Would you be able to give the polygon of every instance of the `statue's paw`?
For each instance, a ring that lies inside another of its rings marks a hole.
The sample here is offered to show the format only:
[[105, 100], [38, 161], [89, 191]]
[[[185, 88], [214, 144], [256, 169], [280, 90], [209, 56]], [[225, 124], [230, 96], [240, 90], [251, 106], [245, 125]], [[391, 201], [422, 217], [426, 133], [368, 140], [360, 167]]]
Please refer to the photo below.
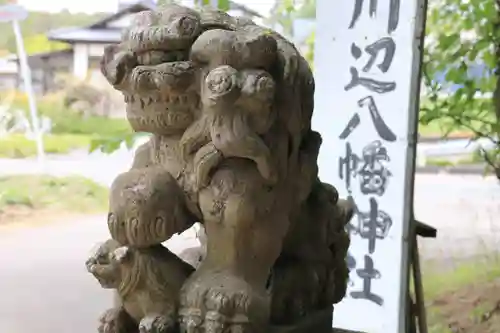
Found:
[[139, 324], [139, 333], [168, 333], [173, 332], [175, 325], [171, 319], [163, 315], [149, 315], [143, 318]]
[[181, 291], [180, 333], [241, 333], [259, 331], [269, 322], [269, 304], [264, 292], [257, 293], [254, 288], [243, 280], [229, 273], [212, 273], [208, 272], [188, 280]]
[[120, 315], [121, 309], [113, 309], [115, 308], [107, 310], [103, 313], [99, 319], [99, 323], [98, 330], [99, 333], [119, 333], [119, 326]]

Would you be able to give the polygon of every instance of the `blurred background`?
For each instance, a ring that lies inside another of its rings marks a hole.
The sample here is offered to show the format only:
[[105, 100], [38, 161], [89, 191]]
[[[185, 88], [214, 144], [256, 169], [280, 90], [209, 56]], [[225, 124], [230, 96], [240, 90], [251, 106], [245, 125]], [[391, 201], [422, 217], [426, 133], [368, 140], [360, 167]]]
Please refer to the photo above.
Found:
[[[61, 0], [19, 0], [18, 4], [28, 10], [28, 17], [19, 22], [30, 69], [40, 132], [43, 139], [44, 159], [37, 158], [36, 131], [31, 117], [28, 91], [24, 85], [11, 22], [0, 23], [0, 333], [49, 333], [55, 330], [82, 333], [95, 331], [98, 314], [111, 305], [112, 299], [85, 270], [84, 261], [93, 244], [107, 238], [106, 216], [108, 188], [115, 176], [129, 168], [135, 147], [148, 138], [146, 134], [133, 133], [125, 117], [123, 97], [106, 83], [99, 70], [99, 60], [105, 45], [119, 42], [121, 28], [128, 26], [132, 14], [158, 6], [156, 1], [108, 0], [65, 1]], [[429, 0], [422, 86], [415, 197], [415, 212], [418, 219], [438, 229], [438, 239], [423, 240], [421, 248], [430, 332], [495, 332], [500, 328], [499, 303], [500, 262], [497, 256], [500, 237], [500, 143], [500, 86], [497, 75], [500, 64], [500, 10], [494, 0]], [[220, 8], [274, 29], [291, 39], [314, 68], [316, 0], [219, 0]], [[199, 245], [194, 230], [170, 240], [169, 246], [177, 252]], [[157, 1], [162, 3], [175, 2], [193, 7], [197, 4], [192, 1]], [[0, 6], [11, 2], [0, 0]]]

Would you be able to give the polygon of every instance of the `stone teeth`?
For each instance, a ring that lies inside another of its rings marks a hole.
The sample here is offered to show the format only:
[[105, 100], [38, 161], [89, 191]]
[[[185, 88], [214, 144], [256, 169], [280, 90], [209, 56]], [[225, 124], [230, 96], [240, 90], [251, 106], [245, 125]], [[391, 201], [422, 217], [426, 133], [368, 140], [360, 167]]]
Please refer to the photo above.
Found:
[[155, 103], [161, 102], [170, 104], [185, 105], [189, 104], [189, 96], [185, 94], [181, 95], [156, 96], [146, 96], [142, 97], [138, 95], [132, 95], [124, 95], [124, 99], [126, 103], [132, 103], [139, 102], [141, 107], [145, 107]]

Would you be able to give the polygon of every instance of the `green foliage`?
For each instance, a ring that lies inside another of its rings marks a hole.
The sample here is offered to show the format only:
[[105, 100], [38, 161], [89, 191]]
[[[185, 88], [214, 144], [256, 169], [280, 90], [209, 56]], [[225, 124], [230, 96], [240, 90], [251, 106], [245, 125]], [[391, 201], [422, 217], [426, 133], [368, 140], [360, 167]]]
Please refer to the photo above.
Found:
[[[45, 152], [49, 154], [65, 154], [76, 149], [88, 149], [92, 141], [92, 137], [88, 135], [58, 134], [51, 135], [45, 135], [43, 138]], [[36, 156], [37, 152], [35, 141], [28, 138], [22, 134], [11, 134], [6, 137], [2, 137], [0, 141], [0, 158], [23, 158]]]
[[305, 57], [312, 69], [314, 69], [314, 59], [315, 35], [315, 31], [313, 31], [306, 41], [307, 47], [308, 47]]
[[178, 2], [175, 0], [158, 0], [157, 3], [158, 6], [163, 6], [171, 4], [175, 4]]
[[295, 18], [296, 9], [295, 4], [296, 0], [277, 0], [271, 10], [271, 15], [268, 20], [267, 24], [272, 26], [279, 25], [283, 28], [284, 35], [290, 38], [294, 35], [293, 26], [293, 22]]
[[0, 217], [10, 209], [21, 206], [33, 210], [39, 210], [46, 209], [70, 212], [97, 212], [106, 210], [108, 192], [107, 188], [83, 177], [58, 177], [38, 175], [24, 175], [16, 176], [0, 177]]
[[[219, 10], [226, 11], [230, 9], [230, 5], [229, 0], [218, 0], [217, 3], [217, 7]], [[214, 1], [212, 0], [200, 0], [202, 6], [209, 6]]]
[[[64, 106], [63, 98], [58, 94], [41, 97], [37, 101], [37, 108], [39, 115], [50, 119], [52, 124], [51, 134], [44, 137], [45, 149], [47, 153], [62, 154], [75, 149], [101, 149], [107, 152], [111, 152], [119, 147], [120, 142], [124, 140], [128, 146], [132, 145], [134, 140], [138, 134], [134, 133], [126, 119], [117, 119], [98, 116], [83, 116], [71, 109]], [[36, 155], [36, 149], [35, 142], [19, 134], [0, 139], [0, 156], [15, 158], [27, 157]], [[17, 93], [12, 106], [13, 110], [22, 110], [25, 116], [29, 118], [28, 105], [26, 95]]]
[[61, 50], [69, 48], [66, 43], [51, 41], [50, 42], [45, 34], [37, 34], [35, 35], [31, 35], [24, 39], [25, 48], [27, 54], [35, 54], [40, 53]]
[[145, 136], [149, 136], [149, 133], [134, 133], [132, 132], [127, 134], [120, 134], [112, 136], [95, 138], [92, 141], [90, 147], [90, 151], [99, 150], [105, 153], [111, 153], [119, 149], [122, 143], [125, 143], [125, 146], [129, 149], [131, 149], [138, 138]]
[[[421, 124], [427, 125], [437, 121], [442, 122], [444, 118], [448, 125], [444, 132], [444, 137], [460, 128], [467, 128], [474, 138], [489, 138], [498, 145], [497, 137], [500, 130], [498, 115], [500, 111], [495, 109], [495, 102], [488, 96], [494, 96], [497, 80], [495, 73], [499, 60], [496, 53], [500, 41], [498, 8], [495, 0], [442, 0], [431, 4], [428, 13], [426, 44], [423, 67], [425, 90], [425, 103], [421, 109], [420, 118]], [[435, 79], [442, 73], [446, 73], [447, 84], [457, 85], [461, 87], [452, 93], [445, 90], [448, 86], [437, 83]], [[485, 65], [484, 73], [478, 77], [472, 77], [471, 70], [474, 65]], [[486, 160], [497, 167], [499, 160], [490, 160]]]
[[[76, 27], [85, 26], [94, 23], [104, 17], [106, 14], [85, 14], [83, 13], [73, 14], [66, 10], [57, 13], [39, 12], [29, 12], [29, 16], [25, 20], [20, 23], [22, 33], [25, 40], [25, 46], [28, 51], [35, 53], [59, 49], [60, 44], [51, 42], [44, 44], [40, 35], [44, 36], [49, 31], [57, 28], [70, 27]], [[14, 35], [10, 23], [0, 23], [0, 48], [5, 49], [12, 53], [16, 53], [16, 44]]]
[[[96, 138], [109, 137], [131, 134], [132, 130], [127, 120], [123, 119], [116, 119], [98, 116], [83, 116], [71, 109], [64, 106], [64, 102], [62, 97], [57, 95], [38, 98], [37, 103], [37, 110], [40, 116], [44, 116], [50, 119], [52, 123], [51, 133], [56, 134], [71, 134], [90, 135]], [[25, 95], [19, 94], [12, 105], [12, 109], [19, 109], [24, 111], [25, 116], [29, 116], [29, 109], [27, 99]]]
[[307, 0], [302, 2], [301, 6], [296, 9], [295, 18], [316, 18], [316, 0]]

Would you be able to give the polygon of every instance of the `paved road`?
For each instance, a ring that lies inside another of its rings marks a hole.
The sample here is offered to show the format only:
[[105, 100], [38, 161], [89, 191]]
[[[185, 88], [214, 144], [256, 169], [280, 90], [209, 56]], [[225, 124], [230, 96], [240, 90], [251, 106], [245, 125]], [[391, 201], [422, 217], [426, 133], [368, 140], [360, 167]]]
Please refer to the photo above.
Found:
[[[59, 223], [28, 229], [20, 228], [0, 229], [0, 333], [52, 333], [57, 332], [66, 333], [87, 333], [96, 332], [97, 317], [112, 304], [112, 293], [101, 288], [91, 275], [86, 272], [84, 263], [93, 244], [107, 238], [108, 234], [104, 215], [95, 215], [76, 221]], [[191, 247], [197, 244], [191, 232], [184, 237], [176, 237], [167, 244], [172, 251], [177, 253], [186, 247]]]
[[417, 219], [430, 224], [438, 229], [438, 240], [422, 240], [422, 252], [425, 258], [453, 259], [471, 256], [482, 252], [500, 249], [500, 222], [498, 218], [500, 214], [500, 185], [494, 177], [447, 175], [423, 175], [417, 174], [416, 178], [415, 199], [415, 214]]
[[85, 258], [94, 242], [106, 237], [106, 231], [94, 216], [84, 220], [73, 223], [56, 224], [44, 227], [30, 229], [0, 230], [0, 333], [46, 333], [61, 332], [84, 333], [95, 332], [96, 319], [101, 311], [109, 306], [112, 298], [110, 293], [99, 288], [85, 271]]

